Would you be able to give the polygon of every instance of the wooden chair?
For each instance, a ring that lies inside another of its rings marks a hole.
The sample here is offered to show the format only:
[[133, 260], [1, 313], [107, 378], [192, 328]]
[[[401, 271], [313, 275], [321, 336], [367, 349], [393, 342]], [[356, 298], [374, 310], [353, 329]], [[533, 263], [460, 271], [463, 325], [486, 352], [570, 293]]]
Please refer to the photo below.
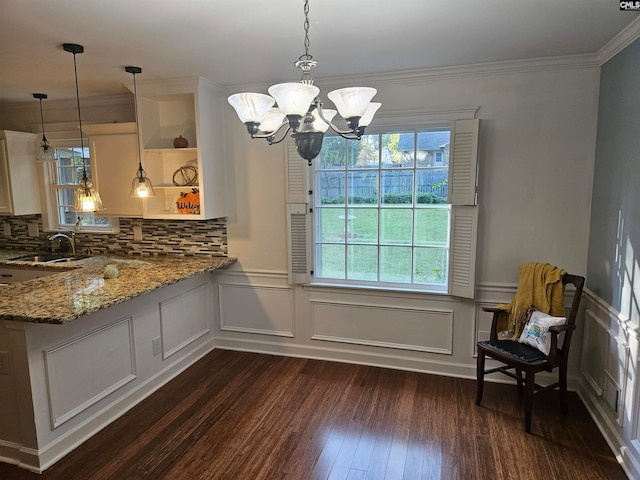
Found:
[[[550, 327], [551, 339], [551, 347], [548, 356], [534, 347], [511, 340], [497, 340], [497, 326], [499, 315], [506, 313], [495, 308], [483, 308], [484, 311], [493, 312], [493, 318], [490, 336], [490, 340], [477, 343], [477, 390], [476, 405], [480, 405], [483, 394], [484, 375], [496, 372], [500, 372], [517, 380], [518, 391], [525, 394], [525, 431], [531, 434], [531, 415], [534, 393], [559, 387], [562, 412], [566, 414], [568, 410], [567, 395], [567, 365], [572, 333], [576, 328], [575, 323], [585, 281], [584, 277], [569, 274], [565, 274], [562, 279], [564, 285], [571, 284], [575, 286], [575, 291], [573, 299], [567, 318], [567, 325]], [[555, 367], [559, 368], [558, 375], [558, 381], [548, 386], [541, 386], [535, 383], [535, 373], [543, 371], [552, 372]], [[485, 355], [504, 364], [498, 367], [485, 370]], [[560, 347], [558, 338], [561, 332], [565, 333], [564, 340]]]

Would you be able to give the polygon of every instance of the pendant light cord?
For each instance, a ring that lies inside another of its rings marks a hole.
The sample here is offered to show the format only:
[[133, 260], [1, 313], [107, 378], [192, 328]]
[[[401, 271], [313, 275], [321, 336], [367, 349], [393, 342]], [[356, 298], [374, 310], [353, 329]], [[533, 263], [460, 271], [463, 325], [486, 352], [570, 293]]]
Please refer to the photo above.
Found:
[[[138, 120], [137, 92], [136, 79], [136, 75], [133, 71], [134, 94], [134, 110], [136, 126], [137, 140], [137, 146], [139, 165], [139, 171], [142, 172], [143, 170], [141, 160], [142, 156], [140, 144], [140, 132]], [[142, 173], [139, 175], [142, 176]]]
[[41, 119], [42, 135], [42, 139], [43, 143], [46, 143], [47, 140], [45, 135], [44, 126], [43, 110], [42, 105], [42, 98], [39, 98], [40, 108]]
[[86, 170], [86, 164], [84, 154], [83, 132], [81, 116], [80, 103], [78, 80], [77, 68], [76, 61], [76, 52], [73, 52], [74, 65], [75, 83], [77, 104], [79, 124], [80, 131], [81, 149], [81, 156], [83, 164], [83, 179], [82, 179], [85, 183], [85, 188], [87, 179]]

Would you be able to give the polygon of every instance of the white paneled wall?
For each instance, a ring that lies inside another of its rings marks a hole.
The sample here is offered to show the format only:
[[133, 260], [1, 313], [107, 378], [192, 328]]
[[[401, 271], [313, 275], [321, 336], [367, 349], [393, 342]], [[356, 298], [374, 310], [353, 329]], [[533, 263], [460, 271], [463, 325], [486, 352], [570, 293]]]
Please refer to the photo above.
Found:
[[[0, 403], [0, 461], [14, 463], [31, 470], [40, 471], [46, 468], [178, 374], [214, 347], [212, 335], [216, 298], [213, 294], [211, 276], [207, 272], [62, 325], [56, 325], [0, 321], [0, 351], [7, 349], [10, 359], [10, 373], [0, 376]], [[153, 351], [156, 343], [161, 347], [159, 351]]]
[[584, 298], [584, 332], [582, 358], [581, 364], [583, 381], [579, 391], [580, 395], [614, 452], [618, 454], [623, 466], [631, 478], [640, 478], [640, 382], [638, 382], [640, 343], [640, 331], [630, 323], [628, 319], [590, 291], [586, 291]]

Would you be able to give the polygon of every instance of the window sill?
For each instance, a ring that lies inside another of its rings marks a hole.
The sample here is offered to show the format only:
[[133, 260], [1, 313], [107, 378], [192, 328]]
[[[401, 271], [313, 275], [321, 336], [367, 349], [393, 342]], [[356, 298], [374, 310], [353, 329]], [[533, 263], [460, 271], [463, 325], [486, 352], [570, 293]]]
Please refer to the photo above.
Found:
[[376, 295], [395, 296], [393, 297], [403, 296], [415, 298], [417, 296], [433, 297], [440, 301], [460, 301], [460, 298], [449, 295], [446, 291], [430, 290], [422, 290], [407, 288], [384, 286], [356, 285], [343, 284], [326, 282], [313, 282], [302, 285], [306, 291], [329, 291], [333, 290], [337, 293], [344, 293], [370, 295], [374, 294]]

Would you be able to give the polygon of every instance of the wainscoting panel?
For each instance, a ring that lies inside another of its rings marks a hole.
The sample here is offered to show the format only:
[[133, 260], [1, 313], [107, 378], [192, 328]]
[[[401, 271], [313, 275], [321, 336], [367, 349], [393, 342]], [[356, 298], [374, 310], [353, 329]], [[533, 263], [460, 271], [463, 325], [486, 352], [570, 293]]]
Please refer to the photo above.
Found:
[[579, 394], [614, 452], [618, 457], [630, 478], [640, 478], [640, 439], [638, 438], [639, 424], [640, 387], [637, 374], [640, 364], [638, 360], [639, 344], [639, 335], [625, 316], [591, 292], [585, 289], [584, 330], [582, 359], [581, 366], [583, 382]]
[[224, 331], [252, 333], [274, 336], [289, 337], [294, 337], [294, 320], [293, 291], [290, 287], [266, 285], [252, 285], [237, 283], [219, 283], [220, 329]]
[[604, 385], [604, 366], [608, 341], [608, 327], [603, 321], [599, 320], [597, 316], [592, 309], [585, 310], [585, 328], [583, 348], [583, 356], [582, 369], [585, 380], [589, 382], [590, 386], [598, 396], [602, 396]]
[[446, 354], [452, 354], [453, 336], [453, 311], [415, 308], [407, 308], [313, 300], [311, 304], [312, 339], [372, 346]]
[[127, 383], [136, 378], [135, 369], [132, 318], [127, 317], [64, 343], [44, 351], [52, 429], [57, 427]]
[[204, 283], [160, 303], [160, 316], [162, 339], [162, 358], [166, 359], [183, 348], [210, 331], [210, 321], [212, 313], [209, 283]]

